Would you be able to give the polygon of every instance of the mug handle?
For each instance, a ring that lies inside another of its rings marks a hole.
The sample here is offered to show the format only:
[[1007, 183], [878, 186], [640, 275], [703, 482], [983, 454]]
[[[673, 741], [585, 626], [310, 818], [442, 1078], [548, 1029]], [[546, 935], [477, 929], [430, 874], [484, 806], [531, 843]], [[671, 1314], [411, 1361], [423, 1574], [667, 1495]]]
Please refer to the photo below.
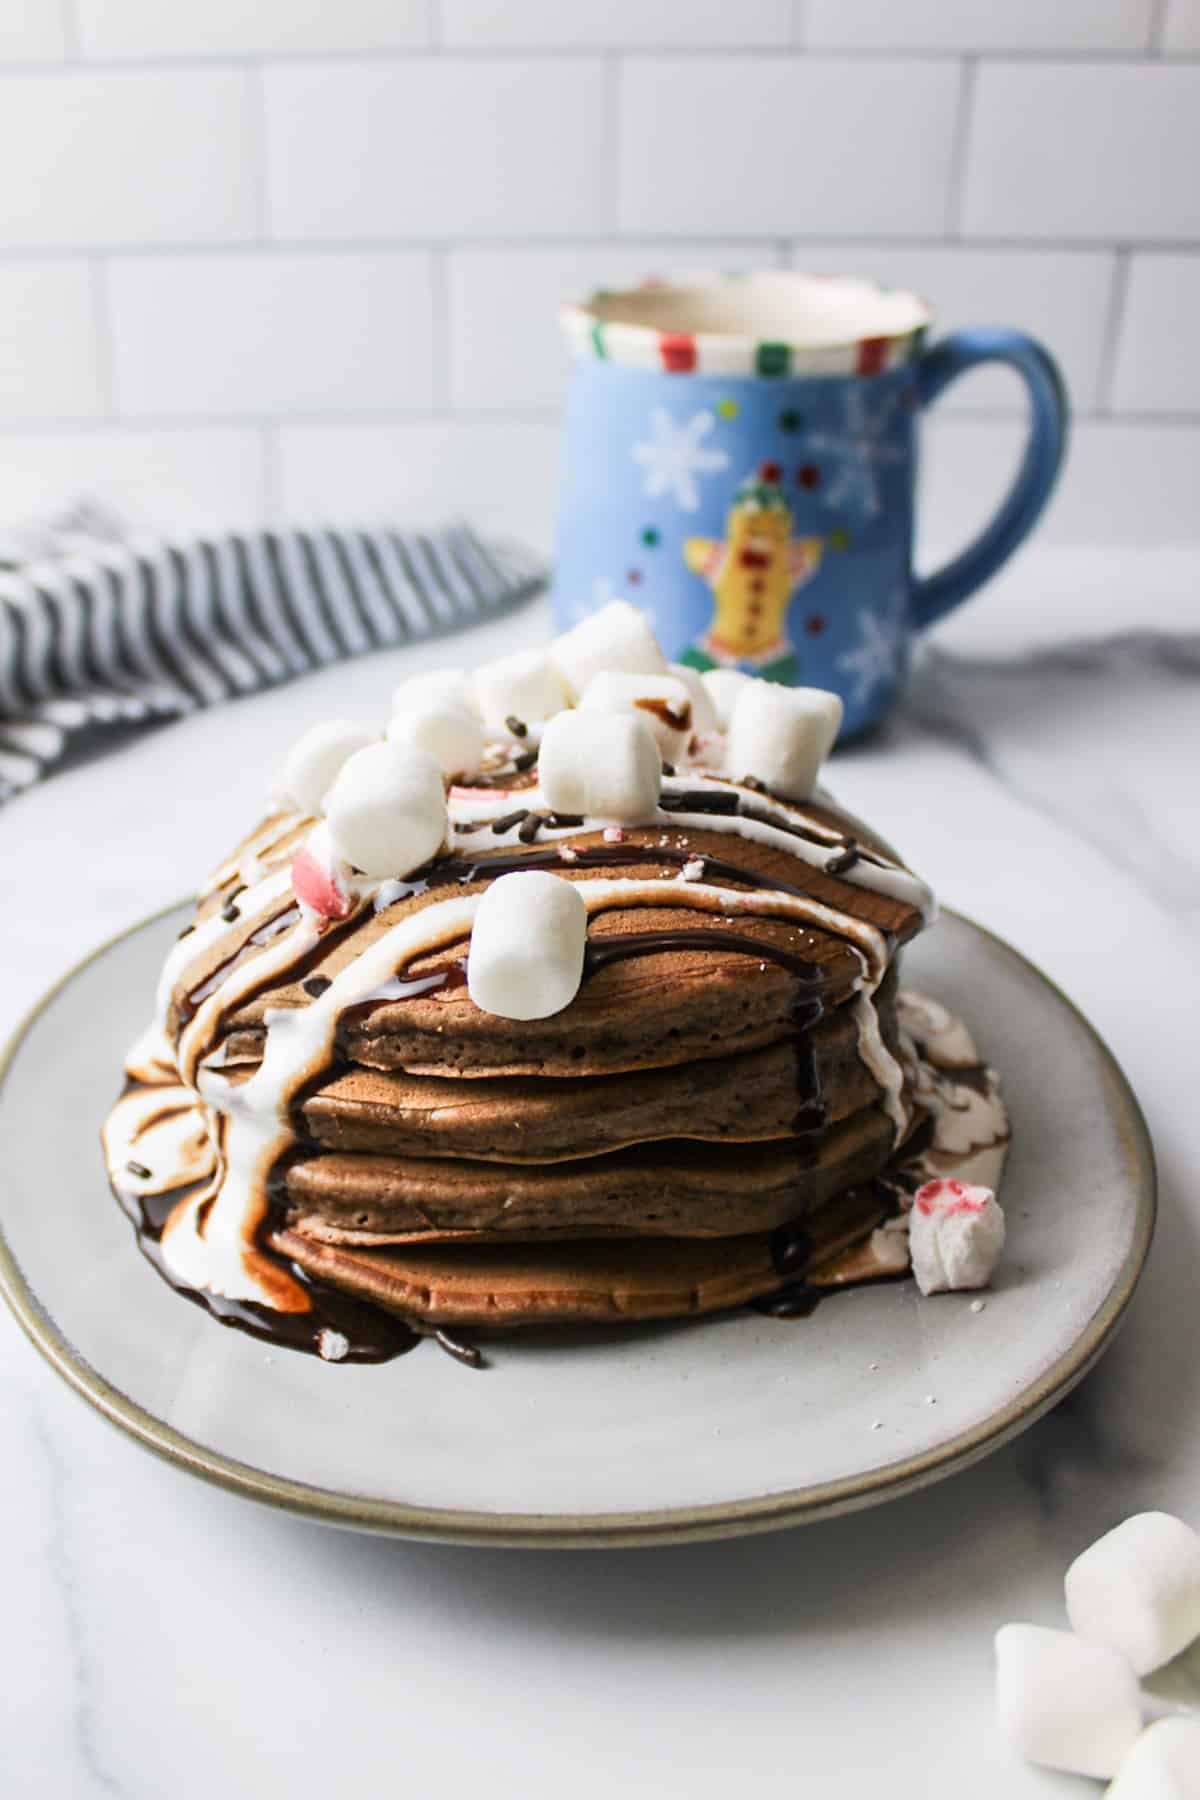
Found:
[[1054, 360], [1040, 344], [1021, 332], [1001, 327], [970, 327], [947, 336], [919, 358], [916, 370], [918, 404], [924, 409], [966, 370], [995, 361], [1015, 369], [1027, 387], [1030, 403], [1029, 430], [1021, 463], [1011, 487], [995, 516], [967, 548], [933, 575], [912, 584], [913, 625], [924, 629], [963, 601], [996, 572], [1029, 533], [1049, 498], [1065, 455], [1068, 431], [1068, 403], [1064, 383]]

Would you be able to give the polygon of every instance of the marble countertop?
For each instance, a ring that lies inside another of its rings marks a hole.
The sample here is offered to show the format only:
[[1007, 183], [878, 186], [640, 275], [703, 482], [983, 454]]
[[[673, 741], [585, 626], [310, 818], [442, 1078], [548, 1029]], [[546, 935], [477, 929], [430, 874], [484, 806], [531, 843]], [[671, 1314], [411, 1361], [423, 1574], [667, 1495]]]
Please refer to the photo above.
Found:
[[[1088, 1792], [1086, 1784], [1022, 1767], [994, 1736], [990, 1635], [1007, 1618], [1062, 1623], [1061, 1571], [1083, 1544], [1130, 1511], [1161, 1506], [1200, 1523], [1200, 1419], [1195, 1388], [1200, 1146], [1195, 1015], [1200, 986], [1200, 864], [1196, 772], [1200, 765], [1200, 557], [1182, 552], [1128, 555], [1032, 552], [979, 603], [941, 630], [902, 710], [879, 736], [836, 757], [829, 785], [900, 845], [946, 900], [1008, 939], [1060, 984], [1108, 1040], [1143, 1102], [1159, 1155], [1162, 1208], [1158, 1241], [1124, 1330], [1097, 1370], [1050, 1416], [973, 1470], [884, 1509], [769, 1537], [652, 1551], [547, 1554], [447, 1548], [355, 1537], [264, 1510], [180, 1475], [113, 1431], [41, 1364], [6, 1313], [0, 1316], [0, 1793], [54, 1800], [338, 1796], [415, 1790], [439, 1796], [715, 1796], [766, 1782], [846, 1796], [964, 1796], [985, 1800]], [[184, 893], [253, 816], [264, 775], [300, 728], [331, 711], [376, 711], [401, 670], [447, 658], [439, 646], [332, 669], [286, 689], [164, 729], [63, 775], [0, 811], [6, 919], [0, 954], [0, 1040], [63, 967], [113, 931]], [[546, 629], [538, 608], [461, 640], [470, 661]], [[1200, 1652], [1160, 1676], [1158, 1690], [1200, 1708]]]

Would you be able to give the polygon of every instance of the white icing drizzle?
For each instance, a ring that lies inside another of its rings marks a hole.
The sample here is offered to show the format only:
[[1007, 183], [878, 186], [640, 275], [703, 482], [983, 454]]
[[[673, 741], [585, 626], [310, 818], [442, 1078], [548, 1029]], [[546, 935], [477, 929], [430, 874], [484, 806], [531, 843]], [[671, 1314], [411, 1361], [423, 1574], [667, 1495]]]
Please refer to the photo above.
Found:
[[895, 1141], [899, 1141], [909, 1129], [910, 1113], [904, 1097], [905, 1075], [902, 1065], [890, 1050], [883, 1039], [876, 1005], [872, 994], [860, 990], [854, 1002], [859, 1057], [879, 1085], [882, 1095], [881, 1104], [893, 1124]]
[[123, 1096], [107, 1119], [102, 1135], [110, 1177], [119, 1194], [137, 1199], [160, 1194], [188, 1183], [208, 1180], [214, 1172], [215, 1154], [206, 1121], [194, 1091], [180, 1082], [133, 1088]]
[[[242, 846], [236, 856], [226, 860], [208, 877], [199, 890], [198, 900], [202, 901], [237, 879], [247, 887], [255, 885], [269, 869], [277, 865], [281, 859], [270, 854], [287, 838], [293, 834], [306, 816], [294, 810], [273, 815], [262, 823]], [[283, 854], [290, 860], [290, 851]]]
[[[174, 989], [186, 972], [212, 946], [230, 932], [230, 924], [219, 909], [198, 923], [172, 946], [161, 971], [156, 997], [156, 1014], [161, 1023], [166, 1021]], [[249, 887], [237, 896], [238, 922], [253, 920], [265, 913], [278, 901], [291, 894], [290, 866]]]

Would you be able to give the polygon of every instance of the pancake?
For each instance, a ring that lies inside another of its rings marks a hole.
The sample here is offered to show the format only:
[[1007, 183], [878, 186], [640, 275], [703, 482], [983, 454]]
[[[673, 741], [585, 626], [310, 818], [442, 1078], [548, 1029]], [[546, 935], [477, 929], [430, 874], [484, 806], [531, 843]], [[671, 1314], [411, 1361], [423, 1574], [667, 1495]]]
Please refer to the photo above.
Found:
[[[799, 1274], [828, 1285], [895, 1271], [870, 1249], [874, 1229], [901, 1204], [906, 1180], [936, 1148], [944, 1170], [960, 1155], [938, 1123], [953, 1110], [900, 1018], [899, 958], [931, 913], [931, 896], [886, 843], [822, 792], [803, 802], [720, 771], [720, 740], [693, 738], [684, 766], [663, 773], [658, 805], [622, 827], [555, 810], [541, 789], [536, 750], [510, 738], [487, 749], [479, 770], [448, 785], [442, 847], [420, 867], [370, 878], [344, 860], [314, 863], [330, 827], [296, 805], [272, 811], [212, 875], [161, 976], [157, 1024], [127, 1060], [128, 1087], [105, 1129], [110, 1178], [159, 1268], [253, 1329], [320, 1311], [325, 1292], [363, 1299], [420, 1327], [674, 1318], [764, 1299]], [[535, 870], [576, 887], [587, 919], [582, 967], [572, 999], [539, 1017], [515, 1018], [477, 1005], [469, 973], [474, 917], [498, 880]]]

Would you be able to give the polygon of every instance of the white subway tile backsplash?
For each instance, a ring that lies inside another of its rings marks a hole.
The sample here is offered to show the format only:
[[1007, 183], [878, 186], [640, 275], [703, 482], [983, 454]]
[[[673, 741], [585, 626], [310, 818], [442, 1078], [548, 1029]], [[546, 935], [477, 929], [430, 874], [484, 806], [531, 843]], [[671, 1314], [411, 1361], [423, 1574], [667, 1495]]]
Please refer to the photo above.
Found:
[[430, 0], [338, 0], [335, 7], [322, 0], [189, 0], [75, 0], [81, 53], [92, 58], [324, 52], [420, 47], [429, 42]]
[[62, 58], [66, 52], [66, 39], [63, 0], [10, 0], [10, 4], [0, 7], [0, 63], [53, 61]]
[[439, 58], [268, 66], [265, 76], [266, 134], [271, 224], [278, 237], [308, 239], [541, 235], [596, 231], [610, 223], [611, 153], [606, 141], [604, 67], [598, 59]]
[[1021, 51], [1135, 51], [1147, 46], [1153, 13], [1152, 0], [1002, 0], [867, 0], [804, 0], [802, 37], [806, 47], [870, 50]]
[[1169, 54], [1200, 54], [1200, 0], [1167, 0], [1163, 39], [1163, 49]]
[[93, 272], [84, 260], [0, 263], [0, 420], [72, 418], [87, 419], [104, 410], [104, 350], [99, 336]]
[[[1128, 544], [1163, 545], [1200, 542], [1200, 512], [1195, 505], [1200, 486], [1200, 426], [1151, 424], [1113, 419], [1078, 420], [1059, 484], [1037, 529], [1038, 543], [1113, 545]], [[918, 519], [919, 566], [926, 568], [958, 548], [992, 515], [1016, 467], [1023, 431], [1016, 421], [970, 421], [944, 416], [930, 420], [923, 434], [923, 484]]]
[[813, 62], [794, 56], [728, 58], [699, 57], [631, 59], [623, 66], [621, 88], [621, 224], [627, 231], [794, 235], [798, 232], [909, 234], [942, 231], [948, 196], [961, 71], [949, 60], [882, 61], [862, 58]]
[[260, 251], [206, 255], [113, 258], [108, 273], [118, 406], [125, 415], [207, 416], [428, 409], [432, 402], [433, 309], [430, 256], [425, 252], [287, 254]]
[[443, 42], [452, 47], [530, 47], [535, 46], [689, 48], [724, 46], [745, 48], [787, 44], [790, 36], [792, 0], [723, 0], [606, 0], [602, 5], [565, 0], [440, 0]]
[[133, 525], [152, 530], [204, 530], [261, 524], [267, 511], [262, 434], [254, 429], [143, 430], [120, 428], [54, 432], [0, 431], [0, 525], [11, 525], [53, 512], [75, 498], [86, 497], [108, 502]]
[[1187, 238], [1200, 234], [1200, 186], [1194, 176], [1200, 161], [1200, 67], [1146, 63], [1125, 65], [1089, 63], [983, 63], [979, 69], [965, 173], [964, 229], [968, 235], [1066, 239]]
[[[910, 288], [928, 300], [935, 310], [934, 337], [970, 324], [1011, 325], [1038, 338], [1059, 362], [1074, 406], [1085, 410], [1098, 404], [1108, 304], [1115, 265], [1114, 253], [1072, 250], [1016, 250], [959, 245], [929, 246], [859, 243], [804, 242], [791, 247], [791, 265], [820, 272], [867, 276], [888, 286]], [[966, 376], [937, 401], [939, 410], [1021, 410], [1025, 405], [1023, 388], [1011, 371], [986, 369]]]
[[551, 408], [558, 405], [569, 360], [559, 332], [558, 315], [562, 303], [584, 297], [598, 287], [632, 284], [652, 274], [691, 270], [732, 269], [772, 266], [775, 258], [772, 245], [711, 241], [703, 245], [676, 245], [660, 242], [546, 249], [463, 248], [449, 257], [449, 309], [452, 406], [462, 410]]
[[428, 524], [464, 516], [482, 528], [544, 547], [551, 539], [559, 432], [552, 422], [447, 422], [346, 425], [289, 424], [278, 431], [283, 517], [298, 520], [369, 522], [388, 519]]
[[248, 238], [253, 232], [255, 209], [249, 150], [249, 77], [239, 70], [207, 70], [28, 73], [0, 75], [0, 167], [7, 171], [0, 185], [0, 245], [5, 247], [100, 246], [107, 244], [191, 243]]
[[1200, 367], [1193, 350], [1200, 310], [1200, 252], [1184, 255], [1137, 253], [1131, 261], [1113, 377], [1112, 404], [1116, 411], [1200, 414]]

